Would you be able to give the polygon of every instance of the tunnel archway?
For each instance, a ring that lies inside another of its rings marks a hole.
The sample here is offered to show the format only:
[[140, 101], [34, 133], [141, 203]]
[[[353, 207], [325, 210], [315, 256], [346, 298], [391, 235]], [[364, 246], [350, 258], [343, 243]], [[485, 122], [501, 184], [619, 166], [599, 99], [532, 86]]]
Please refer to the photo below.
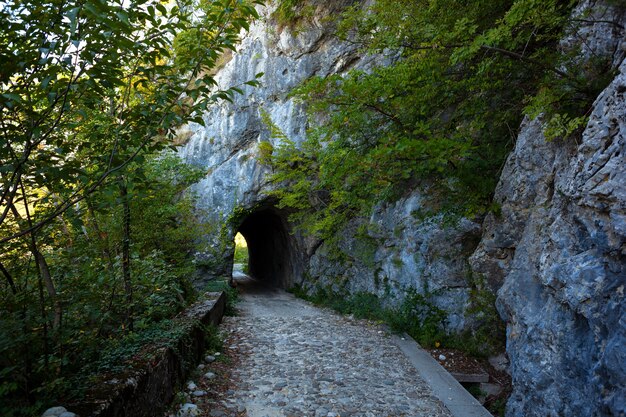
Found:
[[245, 217], [236, 231], [243, 235], [248, 245], [248, 274], [252, 277], [263, 282], [265, 286], [287, 288], [293, 281], [296, 263], [295, 258], [296, 254], [295, 241], [289, 233], [288, 225], [284, 214], [272, 207], [265, 207], [254, 212]]

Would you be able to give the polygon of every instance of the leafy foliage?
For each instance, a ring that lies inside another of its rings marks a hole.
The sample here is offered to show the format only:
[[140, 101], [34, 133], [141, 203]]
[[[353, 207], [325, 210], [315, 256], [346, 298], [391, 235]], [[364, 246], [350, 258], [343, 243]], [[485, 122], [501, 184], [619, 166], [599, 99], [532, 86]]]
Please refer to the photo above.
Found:
[[482, 321], [479, 325], [477, 331], [470, 331], [460, 334], [450, 333], [447, 328], [448, 314], [433, 302], [437, 294], [426, 289], [419, 291], [413, 288], [407, 290], [405, 298], [397, 307], [388, 306], [375, 294], [364, 292], [350, 294], [330, 288], [319, 287], [309, 292], [298, 285], [289, 290], [297, 296], [318, 305], [328, 307], [342, 314], [350, 314], [357, 318], [377, 321], [387, 324], [394, 332], [405, 332], [426, 348], [439, 347], [458, 349], [476, 357], [485, 357], [491, 354], [502, 351], [504, 338], [502, 324], [494, 310], [493, 301], [493, 294], [487, 291], [471, 295], [473, 302], [472, 308], [468, 312], [469, 316], [478, 315]]
[[[183, 191], [203, 174], [181, 163], [176, 157], [165, 153], [181, 124], [191, 121], [203, 123], [201, 113], [218, 100], [230, 100], [243, 86], [218, 90], [211, 71], [226, 50], [232, 50], [252, 19], [258, 17], [255, 0], [179, 1], [167, 4], [157, 0], [22, 0], [2, 2], [0, 11], [0, 291], [0, 414], [10, 416], [33, 415], [53, 399], [62, 400], [70, 387], [69, 379], [83, 363], [95, 361], [108, 343], [123, 337], [129, 341], [173, 315], [196, 297], [187, 279], [193, 268], [191, 258], [203, 228], [194, 222], [193, 195]], [[257, 86], [256, 78], [244, 84]]]
[[182, 163], [176, 155], [162, 155], [145, 162], [141, 167], [135, 164], [128, 166], [136, 173], [143, 167], [144, 180], [134, 183], [130, 189], [134, 197], [130, 204], [133, 235], [131, 254], [134, 324], [134, 333], [124, 327], [124, 317], [128, 306], [122, 283], [122, 227], [120, 198], [112, 187], [90, 196], [84, 214], [80, 208], [64, 213], [64, 227], [45, 236], [45, 255], [64, 312], [61, 327], [54, 329], [49, 325], [51, 310], [50, 300], [40, 299], [44, 296], [29, 254], [13, 251], [2, 254], [1, 260], [12, 273], [18, 289], [14, 295], [7, 287], [0, 287], [3, 299], [0, 308], [3, 319], [0, 325], [0, 365], [3, 369], [0, 384], [8, 390], [0, 398], [0, 408], [9, 415], [26, 415], [29, 394], [39, 401], [32, 404], [35, 409], [76, 390], [72, 380], [83, 364], [94, 362], [114, 344], [120, 357], [150, 341], [143, 337], [167, 325], [167, 320], [196, 298], [188, 279], [194, 269], [192, 254], [203, 231], [202, 226], [196, 223], [193, 211], [193, 195], [181, 192], [203, 173]]
[[446, 333], [445, 328], [447, 316], [445, 312], [433, 304], [431, 300], [433, 295], [428, 292], [420, 293], [413, 289], [409, 290], [407, 296], [401, 305], [396, 308], [384, 306], [382, 300], [375, 294], [364, 292], [360, 292], [353, 294], [346, 294], [335, 291], [329, 288], [319, 287], [311, 295], [300, 287], [296, 286], [290, 290], [297, 296], [319, 305], [328, 307], [342, 314], [350, 314], [359, 319], [366, 319], [380, 321], [389, 325], [395, 332], [407, 332], [420, 343], [429, 347], [440, 341], [446, 341], [450, 338]]
[[[0, 221], [3, 231], [2, 243], [41, 229], [106, 183], [114, 182], [130, 162], [167, 146], [179, 125], [190, 120], [203, 123], [201, 113], [219, 98], [228, 100], [241, 89], [236, 86], [224, 91], [215, 89], [216, 84], [209, 71], [225, 49], [233, 50], [242, 30], [248, 28], [248, 20], [258, 16], [253, 3], [230, 0], [221, 0], [204, 3], [199, 17], [190, 12], [195, 4], [183, 1], [167, 8], [157, 0], [117, 3], [98, 0], [71, 2], [31, 0], [24, 2], [4, 2], [2, 8], [0, 54], [2, 61], [0, 85], [0, 104], [3, 144], [0, 150], [2, 188]], [[20, 203], [20, 198], [40, 207], [32, 226], [16, 231], [10, 215], [11, 205]], [[256, 85], [255, 79], [246, 83]]]
[[247, 264], [248, 260], [248, 255], [247, 248], [236, 243], [235, 247], [234, 262], [235, 263], [243, 264]]
[[246, 240], [239, 232], [235, 237], [235, 250], [233, 260], [233, 264], [242, 264], [242, 272], [247, 274], [249, 269], [249, 254]]
[[557, 43], [572, 27], [570, 16], [574, 1], [513, 0], [496, 2], [404, 1], [379, 0], [367, 7], [357, 4], [344, 13], [338, 35], [360, 47], [363, 53], [376, 54], [390, 65], [311, 79], [292, 92], [294, 99], [306, 102], [312, 127], [304, 144], [300, 147], [289, 141], [270, 120], [266, 120], [274, 137], [281, 139], [282, 145], [274, 148], [272, 156], [273, 182], [284, 185], [273, 194], [280, 199], [280, 205], [296, 212], [291, 218], [310, 234], [329, 240], [348, 219], [367, 215], [376, 203], [398, 200], [408, 189], [422, 188], [426, 197], [422, 215], [442, 212], [470, 217], [494, 209], [491, 199], [504, 159], [515, 139], [517, 129], [525, 112], [532, 116], [542, 113], [547, 121], [547, 133], [550, 138], [574, 133], [584, 123], [592, 101], [607, 81], [607, 60], [591, 65], [576, 58], [579, 50], [562, 51]]
[[278, 5], [274, 13], [274, 17], [283, 24], [288, 24], [296, 20], [299, 16], [298, 12], [298, 8], [303, 4], [302, 0], [282, 0], [278, 2]]
[[205, 288], [205, 291], [220, 292], [224, 292], [226, 296], [226, 301], [225, 310], [224, 314], [228, 316], [235, 316], [237, 312], [236, 309], [236, 305], [239, 299], [239, 294], [236, 288], [230, 286], [227, 279], [219, 279], [210, 281], [208, 282]]

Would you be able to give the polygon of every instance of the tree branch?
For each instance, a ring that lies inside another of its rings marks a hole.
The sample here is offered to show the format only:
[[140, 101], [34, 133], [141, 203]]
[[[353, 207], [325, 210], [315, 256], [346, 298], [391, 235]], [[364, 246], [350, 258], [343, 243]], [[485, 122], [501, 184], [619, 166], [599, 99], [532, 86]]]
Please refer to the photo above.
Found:
[[17, 289], [12, 277], [8, 271], [0, 261], [0, 271], [5, 277], [13, 294], [16, 295], [17, 293]]
[[575, 81], [573, 77], [565, 72], [551, 66], [547, 65], [542, 62], [525, 56], [515, 52], [500, 48], [486, 45], [482, 45], [481, 49], [492, 51], [517, 59], [524, 62], [539, 66], [560, 76], [567, 79]]

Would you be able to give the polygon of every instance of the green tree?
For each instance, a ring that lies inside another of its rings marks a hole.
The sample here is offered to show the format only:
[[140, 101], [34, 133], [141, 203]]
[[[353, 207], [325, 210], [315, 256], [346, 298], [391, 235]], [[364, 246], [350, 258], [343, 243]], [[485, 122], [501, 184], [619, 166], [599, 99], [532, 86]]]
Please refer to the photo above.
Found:
[[[77, 371], [76, 365], [96, 358], [104, 340], [120, 337], [120, 328], [137, 331], [171, 314], [194, 297], [185, 277], [191, 270], [191, 256], [199, 229], [192, 222], [192, 199], [180, 191], [199, 175], [167, 157], [157, 157], [170, 145], [179, 125], [192, 121], [203, 124], [202, 113], [217, 100], [229, 100], [241, 90], [239, 85], [220, 91], [211, 73], [220, 55], [235, 48], [241, 34], [257, 16], [255, 0], [180, 1], [167, 3], [156, 0], [19, 0], [0, 5], [0, 315], [0, 415], [31, 415], [50, 399], [66, 391], [69, 375]], [[256, 79], [245, 84], [256, 86]], [[171, 184], [161, 181], [168, 176]]]
[[[215, 82], [209, 72], [224, 49], [234, 49], [241, 30], [247, 28], [249, 18], [258, 17], [252, 3], [233, 0], [212, 1], [199, 19], [187, 10], [193, 8], [193, 3], [166, 6], [158, 1], [109, 2], [101, 1], [33, 1], [3, 2], [1, 25], [0, 54], [2, 58], [0, 101], [3, 144], [1, 149], [2, 177], [0, 225], [4, 223], [20, 196], [21, 183], [28, 190], [37, 189], [55, 191], [63, 199], [38, 218], [33, 226], [0, 238], [2, 243], [38, 230], [98, 187], [142, 152], [150, 153], [163, 148], [175, 134], [177, 126], [192, 120], [202, 124], [201, 112], [216, 99], [228, 99], [239, 89], [235, 87], [225, 91], [215, 90]], [[172, 45], [190, 33], [202, 33], [193, 48], [188, 44], [172, 59]], [[47, 203], [50, 199], [38, 198], [36, 202]]]
[[389, 62], [388, 66], [310, 79], [291, 94], [308, 106], [311, 127], [306, 144], [299, 149], [287, 140], [273, 151], [273, 182], [289, 185], [275, 192], [282, 205], [297, 210], [292, 218], [306, 230], [323, 238], [330, 238], [346, 220], [359, 215], [367, 217], [372, 207], [379, 202], [396, 200], [409, 190], [421, 188], [424, 196], [423, 215], [442, 212], [457, 215], [473, 216], [492, 209], [491, 199], [504, 159], [514, 142], [518, 127], [525, 113], [535, 116], [543, 112], [553, 137], [569, 135], [583, 124], [597, 94], [610, 78], [610, 62], [604, 59], [593, 71], [577, 59], [578, 49], [563, 51], [557, 44], [566, 33], [571, 33], [575, 24], [570, 15], [575, 2], [551, 0], [463, 1], [379, 0], [366, 7], [357, 3], [345, 12], [339, 25], [339, 36], [359, 47], [363, 54], [375, 54]]

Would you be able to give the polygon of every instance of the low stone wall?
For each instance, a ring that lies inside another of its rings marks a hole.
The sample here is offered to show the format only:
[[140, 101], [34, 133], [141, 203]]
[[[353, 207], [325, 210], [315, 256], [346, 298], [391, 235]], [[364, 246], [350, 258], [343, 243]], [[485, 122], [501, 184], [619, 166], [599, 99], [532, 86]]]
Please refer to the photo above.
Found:
[[81, 417], [153, 417], [161, 414], [171, 402], [175, 393], [198, 363], [207, 347], [203, 325], [218, 325], [221, 321], [225, 307], [226, 295], [222, 292], [217, 293], [205, 293], [203, 300], [196, 303], [180, 314], [175, 320], [189, 328], [173, 347], [158, 349], [139, 362], [133, 362], [126, 371], [120, 373], [101, 375], [88, 392], [87, 397], [81, 404], [74, 405], [69, 408]]

